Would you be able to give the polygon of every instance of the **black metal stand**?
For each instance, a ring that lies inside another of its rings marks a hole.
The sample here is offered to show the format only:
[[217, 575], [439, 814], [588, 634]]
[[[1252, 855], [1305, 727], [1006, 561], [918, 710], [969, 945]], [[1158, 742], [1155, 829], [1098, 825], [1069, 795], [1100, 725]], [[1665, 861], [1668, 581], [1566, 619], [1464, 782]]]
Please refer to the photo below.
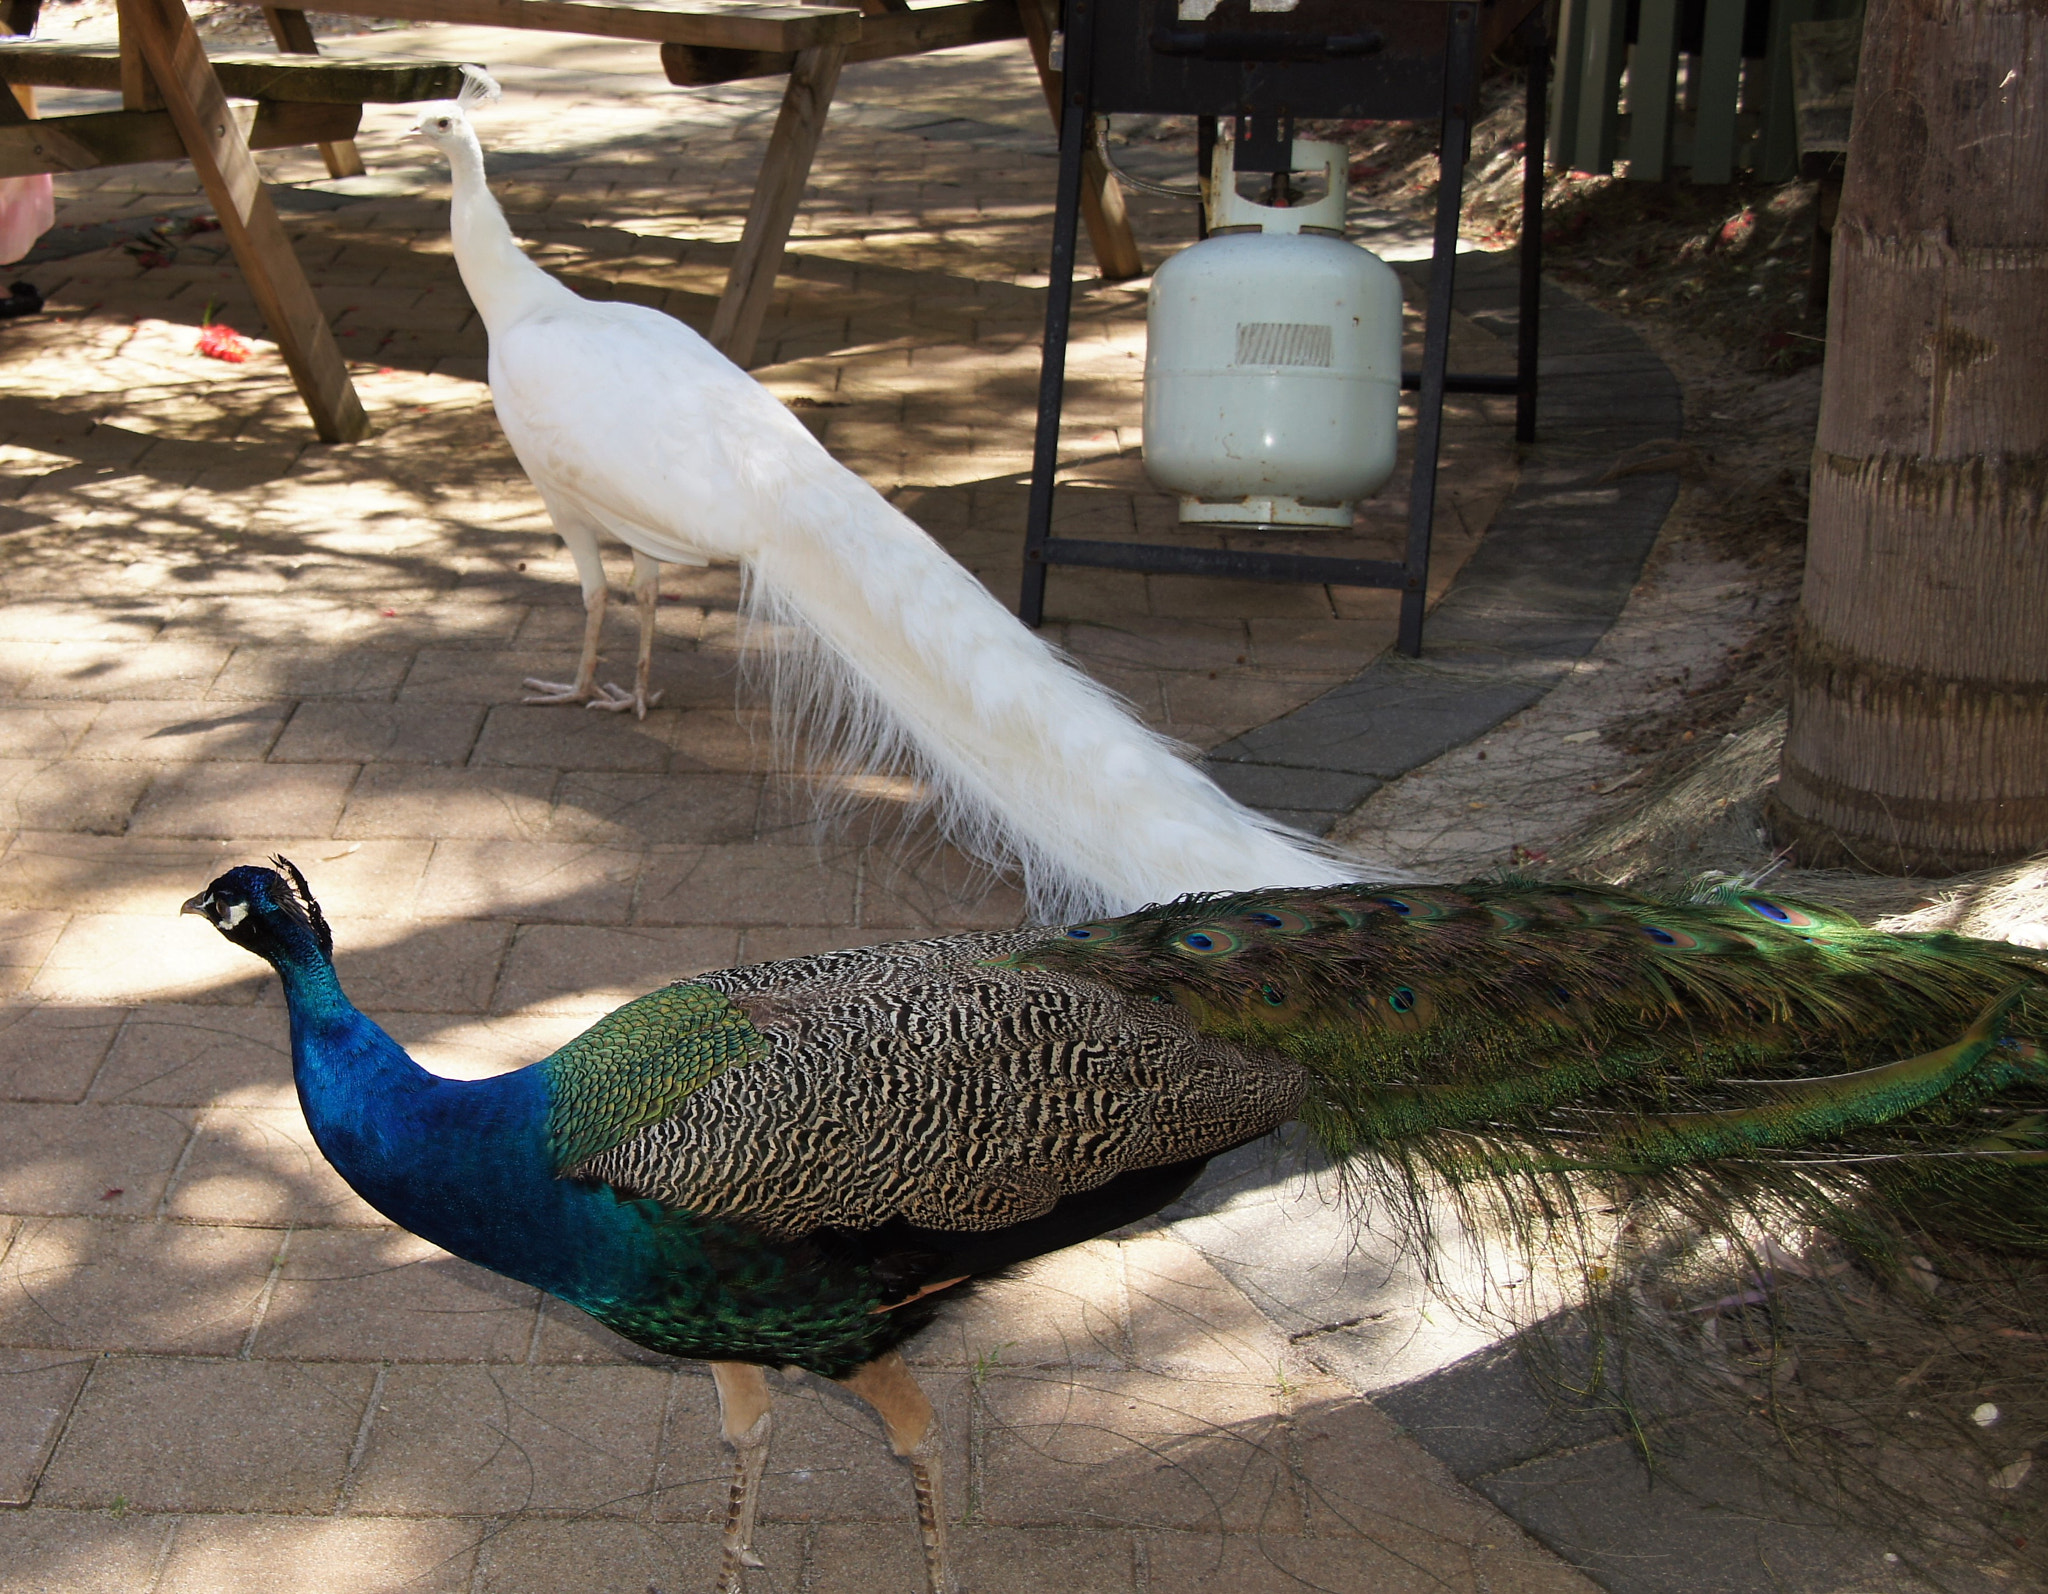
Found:
[[[1546, 39], [1542, 8], [1529, 9], [1516, 28], [1530, 50], [1522, 216], [1517, 373], [1513, 378], [1449, 373], [1447, 363], [1462, 188], [1476, 98], [1481, 16], [1486, 0], [1420, 0], [1447, 25], [1427, 52], [1402, 51], [1400, 25], [1377, 80], [1347, 87], [1343, 108], [1327, 106], [1334, 61], [1315, 62], [1320, 78], [1285, 102], [1300, 114], [1415, 116], [1418, 92], [1439, 91], [1441, 169], [1421, 370], [1403, 375], [1403, 387], [1419, 392], [1407, 544], [1401, 562], [1053, 537], [1051, 527], [1078, 226], [1082, 155], [1097, 111], [1183, 109], [1187, 97], [1216, 82], [1215, 63], [1244, 61], [1221, 54], [1231, 48], [1259, 50], [1243, 33], [1229, 34], [1186, 81], [1156, 82], [1143, 58], [1102, 94], [1096, 70], [1106, 42], [1097, 34], [1103, 11], [1120, 0], [1067, 0], [1065, 93], [1020, 616], [1033, 627], [1042, 621], [1047, 573], [1052, 564], [1395, 589], [1403, 593], [1397, 646], [1412, 656], [1420, 651], [1445, 393], [1515, 393], [1518, 441], [1533, 441], [1536, 403]], [[1265, 53], [1241, 68], [1247, 93], [1286, 94], [1279, 81], [1303, 56]], [[1212, 100], [1199, 106], [1205, 179], [1217, 112], [1235, 108]], [[1381, 53], [1378, 33], [1318, 41], [1343, 46], [1339, 54]], [[1418, 12], [1416, 0], [1375, 0], [1374, 11]], [[1134, 7], [1122, 0], [1118, 21], [1127, 27], [1136, 20]], [[1302, 40], [1272, 36], [1298, 48]]]

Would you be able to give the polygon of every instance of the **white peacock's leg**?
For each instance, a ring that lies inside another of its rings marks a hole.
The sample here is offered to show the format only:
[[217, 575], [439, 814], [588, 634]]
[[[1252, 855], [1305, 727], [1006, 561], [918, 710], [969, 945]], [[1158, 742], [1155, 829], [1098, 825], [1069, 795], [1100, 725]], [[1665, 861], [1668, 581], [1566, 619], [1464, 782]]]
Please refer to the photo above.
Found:
[[602, 584], [585, 595], [586, 623], [582, 652], [575, 679], [572, 683], [559, 683], [528, 677], [523, 684], [538, 694], [524, 699], [527, 704], [551, 704], [589, 702], [596, 690], [594, 683], [602, 625], [608, 601], [608, 589]]
[[601, 688], [602, 696], [592, 698], [588, 707], [613, 711], [633, 710], [643, 720], [649, 707], [658, 705], [662, 694], [648, 691], [658, 608], [660, 564], [651, 558], [635, 549], [633, 585], [638, 610], [639, 634], [635, 690], [629, 694], [619, 687], [608, 685]]
[[907, 1461], [911, 1467], [919, 1528], [925, 1556], [929, 1594], [955, 1594], [946, 1543], [946, 1521], [943, 1498], [942, 1431], [929, 1400], [898, 1353], [892, 1350], [837, 1382], [872, 1406], [883, 1420], [893, 1453]]
[[735, 1449], [735, 1464], [723, 1534], [721, 1568], [716, 1594], [743, 1594], [745, 1569], [762, 1565], [751, 1544], [758, 1504], [759, 1488], [767, 1457], [772, 1425], [769, 1392], [762, 1367], [748, 1363], [710, 1362], [719, 1399], [723, 1436]]

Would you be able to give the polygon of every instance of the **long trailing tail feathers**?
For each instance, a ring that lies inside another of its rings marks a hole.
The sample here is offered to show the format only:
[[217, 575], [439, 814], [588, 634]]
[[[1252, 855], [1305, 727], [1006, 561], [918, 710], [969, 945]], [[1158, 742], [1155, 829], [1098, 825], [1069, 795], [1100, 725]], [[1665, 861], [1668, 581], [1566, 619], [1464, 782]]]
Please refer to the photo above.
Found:
[[801, 727], [814, 760], [821, 749], [845, 771], [909, 769], [948, 839], [985, 860], [1020, 865], [1035, 917], [1050, 919], [1131, 909], [1193, 891], [1337, 883], [1361, 877], [1407, 878], [1401, 870], [1342, 858], [1316, 841], [1237, 804], [1188, 762], [1179, 746], [1141, 725], [1130, 707], [1017, 622], [978, 581], [866, 484], [835, 468], [780, 485], [780, 522], [748, 563], [748, 609], [754, 623], [778, 628], [773, 645], [753, 650], [782, 727]]

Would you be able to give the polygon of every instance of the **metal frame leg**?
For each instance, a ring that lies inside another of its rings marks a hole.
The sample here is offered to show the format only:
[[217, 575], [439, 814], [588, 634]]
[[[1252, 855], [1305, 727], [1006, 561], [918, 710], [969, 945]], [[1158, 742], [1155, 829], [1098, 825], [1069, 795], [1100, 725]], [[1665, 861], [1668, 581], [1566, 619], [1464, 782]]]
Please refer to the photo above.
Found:
[[1079, 228], [1083, 158], [1087, 146], [1092, 68], [1093, 0], [1068, 0], [1059, 164], [1038, 403], [1019, 616], [1026, 625], [1036, 628], [1042, 621], [1047, 570], [1044, 554], [1050, 531], [1064, 385], [1064, 363], [1070, 331], [1072, 290]]
[[1539, 6], [1517, 27], [1527, 55], [1523, 198], [1519, 252], [1519, 298], [1517, 328], [1517, 384], [1516, 441], [1533, 444], [1536, 431], [1542, 255], [1542, 222], [1545, 170], [1544, 148], [1548, 85], [1549, 43], [1543, 7]]
[[1434, 232], [1405, 563], [1407, 578], [1402, 600], [1397, 646], [1406, 655], [1419, 656], [1426, 599], [1426, 578], [1435, 505], [1445, 383], [1463, 183], [1476, 82], [1477, 6], [1466, 0], [1449, 8], [1445, 71], [1445, 98], [1441, 133], [1439, 194]]

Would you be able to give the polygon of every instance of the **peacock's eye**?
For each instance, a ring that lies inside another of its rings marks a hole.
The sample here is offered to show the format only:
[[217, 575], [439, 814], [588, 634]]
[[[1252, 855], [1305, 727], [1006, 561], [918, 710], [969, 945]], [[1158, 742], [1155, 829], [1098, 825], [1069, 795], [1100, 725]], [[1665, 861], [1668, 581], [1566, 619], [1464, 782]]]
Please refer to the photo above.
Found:
[[1389, 994], [1389, 1003], [1394, 1011], [1405, 1014], [1414, 1010], [1416, 1003], [1415, 991], [1407, 987], [1399, 987]]
[[1066, 934], [1069, 938], [1077, 940], [1088, 940], [1093, 938], [1094, 934], [1092, 930], [1082, 927], [1067, 929]]
[[1274, 985], [1266, 984], [1261, 987], [1264, 999], [1269, 1005], [1278, 1006], [1284, 1005], [1286, 998], [1284, 993]]
[[450, 119], [446, 117], [437, 118], [436, 124], [439, 129], [444, 131], [449, 130], [452, 124]]

